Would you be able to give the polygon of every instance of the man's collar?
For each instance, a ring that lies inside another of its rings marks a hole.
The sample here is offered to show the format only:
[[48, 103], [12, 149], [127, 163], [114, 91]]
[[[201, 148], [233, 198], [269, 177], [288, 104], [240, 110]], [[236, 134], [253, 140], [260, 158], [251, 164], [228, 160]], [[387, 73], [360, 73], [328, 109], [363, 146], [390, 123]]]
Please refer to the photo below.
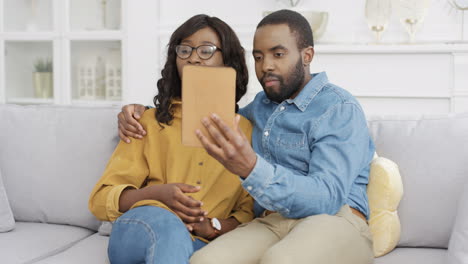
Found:
[[321, 90], [329, 81], [326, 72], [322, 72], [318, 73], [311, 74], [312, 78], [294, 99], [287, 99], [286, 102], [290, 104], [294, 104], [303, 112], [305, 111], [309, 104], [312, 100]]

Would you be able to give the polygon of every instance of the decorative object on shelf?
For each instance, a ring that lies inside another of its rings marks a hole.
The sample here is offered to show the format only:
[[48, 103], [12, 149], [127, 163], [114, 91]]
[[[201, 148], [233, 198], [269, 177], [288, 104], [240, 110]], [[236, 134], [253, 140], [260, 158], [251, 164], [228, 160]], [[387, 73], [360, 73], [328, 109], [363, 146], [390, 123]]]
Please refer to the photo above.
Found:
[[390, 18], [391, 12], [391, 0], [366, 0], [365, 14], [367, 23], [369, 27], [375, 34], [376, 39], [376, 43], [380, 43], [382, 33], [386, 30]]
[[108, 52], [103, 55], [83, 57], [78, 64], [77, 80], [78, 84], [78, 97], [82, 100], [121, 100], [122, 92], [122, 78], [120, 49], [109, 49]]
[[296, 7], [300, 2], [300, 0], [276, 0], [279, 4], [283, 3], [290, 7]]
[[26, 30], [29, 31], [36, 31], [37, 29], [36, 21], [37, 11], [37, 0], [29, 0], [30, 2], [30, 16], [26, 26]]
[[110, 49], [108, 53], [105, 66], [106, 72], [105, 79], [106, 77], [106, 100], [121, 100], [122, 82], [121, 62], [120, 49]]
[[420, 28], [423, 22], [431, 2], [430, 0], [396, 0], [396, 6], [397, 14], [401, 23], [405, 28], [409, 36], [409, 43], [415, 43], [415, 35], [416, 31]]
[[[107, 13], [108, 5], [108, 1], [110, 0], [94, 0], [94, 2], [88, 2], [88, 4], [91, 3], [91, 5], [88, 5], [87, 8], [90, 9], [89, 14], [86, 15], [90, 17], [91, 18], [86, 21], [87, 24], [85, 28], [87, 30], [105, 30], [107, 29], [108, 11]], [[87, 1], [78, 0], [74, 0], [76, 5], [80, 4], [86, 4], [87, 2]]]
[[78, 85], [78, 97], [83, 100], [105, 99], [105, 63], [102, 57], [98, 56], [83, 56], [78, 65], [78, 79], [77, 77]]
[[107, 0], [97, 0], [101, 2], [101, 23], [102, 21], [101, 27], [105, 29], [106, 27], [107, 29]]
[[468, 0], [447, 0], [452, 8], [453, 8], [458, 11], [461, 11], [461, 29], [460, 40], [463, 41], [467, 40], [468, 36], [466, 36], [464, 35], [465, 31], [464, 27], [465, 21], [464, 17], [465, 13], [465, 11], [468, 11]]
[[101, 56], [97, 56], [96, 60], [95, 71], [95, 98], [98, 99], [105, 99], [106, 95], [106, 67], [105, 60]]
[[[299, 0], [276, 0], [278, 8], [276, 9], [283, 9], [285, 8], [293, 10], [301, 14], [306, 18], [310, 25], [312, 29], [313, 33], [314, 42], [321, 38], [325, 31], [328, 23], [329, 16], [328, 12], [313, 11], [309, 10], [304, 10], [297, 8], [297, 7], [301, 1]], [[266, 16], [275, 11], [264, 11], [262, 16]]]
[[53, 94], [53, 66], [52, 61], [49, 57], [48, 59], [37, 59], [34, 65], [33, 79], [34, 91], [36, 98], [52, 98]]

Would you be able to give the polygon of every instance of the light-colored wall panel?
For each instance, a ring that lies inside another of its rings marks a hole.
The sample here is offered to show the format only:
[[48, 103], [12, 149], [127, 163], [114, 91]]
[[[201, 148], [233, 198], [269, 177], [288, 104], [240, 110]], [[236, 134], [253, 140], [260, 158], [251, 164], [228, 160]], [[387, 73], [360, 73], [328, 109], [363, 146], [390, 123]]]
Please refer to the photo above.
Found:
[[[364, 15], [365, 0], [349, 1], [332, 0], [319, 2], [302, 0], [297, 9], [325, 11], [331, 13], [326, 33], [316, 44], [316, 55], [311, 67], [312, 72], [327, 71], [330, 81], [346, 89], [359, 98], [368, 114], [427, 113], [431, 114], [463, 111], [466, 95], [459, 85], [468, 81], [467, 77], [454, 77], [463, 74], [468, 46], [448, 45], [444, 42], [460, 40], [460, 13], [451, 12], [445, 1], [433, 0], [422, 28], [416, 35], [417, 45], [399, 45], [407, 41], [407, 35], [396, 14], [393, 14], [387, 31], [382, 41], [388, 45], [373, 45], [373, 36], [367, 26]], [[253, 99], [256, 93], [263, 89], [257, 80], [251, 54], [253, 37], [257, 23], [262, 19], [262, 11], [279, 9], [278, 0], [266, 0], [254, 1], [240, 0], [232, 2], [209, 0], [192, 1], [176, 0], [160, 0], [159, 5], [159, 40], [160, 52], [158, 64], [158, 74], [166, 59], [166, 48], [170, 35], [176, 27], [195, 14], [203, 13], [216, 16], [230, 24], [237, 33], [242, 44], [246, 49], [246, 56], [250, 75], [248, 91], [240, 103], [241, 107]], [[453, 57], [456, 52], [458, 57]]]
[[[159, 52], [161, 49], [159, 43], [158, 20], [153, 17], [158, 13], [158, 1], [149, 0], [138, 0], [138, 2], [134, 1], [128, 1], [126, 16], [128, 23], [128, 36], [123, 43], [129, 46], [127, 48], [128, 52], [126, 68], [128, 72], [128, 80], [123, 81], [127, 81], [130, 88], [127, 95], [123, 96], [128, 100], [123, 103], [133, 103], [138, 102], [147, 105], [153, 105], [153, 98], [157, 92], [156, 82], [160, 77], [159, 63], [161, 60]], [[144, 3], [146, 7], [143, 11], [139, 5]]]
[[359, 97], [357, 98], [362, 106], [366, 116], [381, 115], [406, 115], [437, 114], [444, 114], [450, 112], [450, 99], [446, 98], [434, 99], [408, 98], [371, 98], [367, 97], [365, 98]]
[[[160, 0], [160, 17], [161, 25], [173, 29], [193, 15], [201, 13], [217, 16], [233, 26], [235, 30], [247, 30], [254, 31], [256, 24], [261, 20], [263, 11], [274, 10], [286, 7], [277, 0], [260, 0], [256, 1], [246, 0], [228, 1], [206, 0], [191, 1], [183, 0]], [[358, 0], [348, 1], [338, 0], [318, 1], [302, 0], [295, 10], [305, 10], [324, 11], [329, 12], [328, 26], [325, 33], [320, 41], [326, 43], [366, 43], [375, 41], [372, 33], [368, 28], [365, 17], [365, 0]], [[421, 29], [416, 34], [416, 40], [425, 42], [455, 41], [460, 40], [461, 30], [461, 12], [457, 12], [451, 8], [446, 0], [432, 0]], [[397, 13], [393, 9], [387, 31], [383, 35], [382, 42], [393, 43], [402, 43], [408, 41], [408, 35], [399, 20]], [[465, 28], [468, 28], [468, 19], [465, 19]]]
[[318, 50], [311, 67], [313, 71], [327, 71], [331, 82], [343, 87], [356, 95], [393, 96], [412, 96], [431, 97], [450, 96], [450, 83], [452, 79], [452, 58], [451, 54], [339, 54], [320, 54]]

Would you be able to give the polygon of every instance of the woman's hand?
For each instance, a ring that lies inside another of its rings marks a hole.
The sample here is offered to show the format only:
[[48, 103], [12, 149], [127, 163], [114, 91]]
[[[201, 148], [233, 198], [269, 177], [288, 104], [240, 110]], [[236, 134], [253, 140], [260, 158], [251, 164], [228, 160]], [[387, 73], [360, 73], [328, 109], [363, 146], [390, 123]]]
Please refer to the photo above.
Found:
[[145, 187], [149, 193], [153, 196], [155, 200], [158, 200], [162, 202], [178, 215], [184, 223], [196, 223], [204, 221], [206, 218], [207, 213], [201, 209], [202, 203], [201, 201], [196, 200], [188, 195], [188, 193], [195, 193], [200, 191], [200, 186], [194, 186], [186, 184], [180, 183], [174, 183], [172, 184], [166, 184], [156, 185]]
[[196, 200], [188, 195], [186, 194], [200, 192], [200, 186], [194, 186], [181, 183], [173, 183], [171, 184], [160, 184], [148, 186], [141, 189], [127, 189], [122, 192], [119, 202], [119, 209], [121, 212], [125, 212], [131, 208], [136, 202], [143, 200], [156, 200], [162, 202], [167, 206], [181, 218], [184, 223], [197, 223], [203, 221], [208, 213], [201, 209], [202, 202]]
[[[205, 238], [207, 238], [214, 234], [215, 231], [213, 227], [209, 218], [205, 218], [204, 221], [197, 223], [186, 224], [188, 230], [195, 235]], [[221, 224], [221, 230], [217, 231], [218, 235], [221, 235], [226, 233], [234, 229], [238, 226], [240, 225], [240, 223], [236, 218], [231, 216], [227, 219], [218, 219]], [[217, 237], [216, 235], [214, 238], [209, 239], [213, 239]]]
[[198, 223], [189, 224], [190, 227], [188, 227], [191, 232], [195, 235], [200, 237], [207, 238], [212, 235], [215, 231], [211, 224], [210, 220], [209, 218], [205, 218], [204, 220]]

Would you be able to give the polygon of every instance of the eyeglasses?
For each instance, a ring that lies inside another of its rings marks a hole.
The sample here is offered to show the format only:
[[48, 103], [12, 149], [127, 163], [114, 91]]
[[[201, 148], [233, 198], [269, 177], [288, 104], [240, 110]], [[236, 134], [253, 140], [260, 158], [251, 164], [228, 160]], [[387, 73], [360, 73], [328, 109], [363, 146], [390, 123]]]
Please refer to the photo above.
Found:
[[200, 59], [207, 60], [211, 58], [217, 50], [222, 51], [221, 49], [213, 45], [201, 45], [197, 47], [193, 47], [186, 45], [177, 45], [175, 50], [178, 57], [182, 59], [186, 59], [190, 57], [192, 54], [193, 50], [196, 50], [197, 53], [200, 58]]

